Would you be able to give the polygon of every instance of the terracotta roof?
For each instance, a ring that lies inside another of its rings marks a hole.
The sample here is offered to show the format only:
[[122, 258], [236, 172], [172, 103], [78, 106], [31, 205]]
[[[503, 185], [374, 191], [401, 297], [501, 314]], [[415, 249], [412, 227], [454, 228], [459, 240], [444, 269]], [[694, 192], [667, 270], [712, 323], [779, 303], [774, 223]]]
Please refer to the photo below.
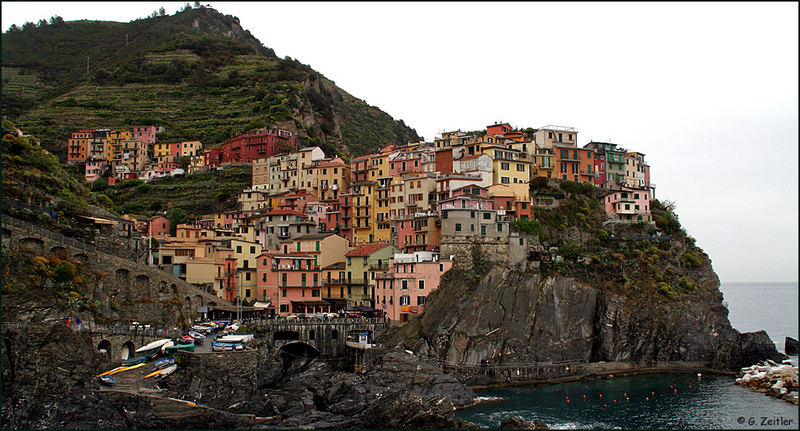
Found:
[[367, 243], [359, 246], [346, 254], [346, 256], [369, 256], [375, 252], [387, 247], [391, 246], [391, 244], [385, 243]]

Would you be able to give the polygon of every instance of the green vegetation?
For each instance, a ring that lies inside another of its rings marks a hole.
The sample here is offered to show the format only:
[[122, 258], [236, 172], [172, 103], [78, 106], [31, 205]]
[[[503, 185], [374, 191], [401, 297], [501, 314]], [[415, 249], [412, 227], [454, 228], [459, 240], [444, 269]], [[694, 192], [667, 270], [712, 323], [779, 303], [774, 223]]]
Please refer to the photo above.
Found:
[[113, 208], [122, 213], [138, 214], [151, 216], [161, 214], [165, 211], [173, 229], [177, 224], [186, 222], [190, 214], [199, 215], [220, 212], [235, 209], [238, 193], [251, 185], [251, 168], [244, 166], [239, 167], [230, 167], [220, 171], [212, 171], [185, 176], [165, 177], [145, 184], [140, 180], [127, 180], [115, 186], [97, 186], [97, 191], [101, 191], [114, 204]]
[[251, 129], [274, 126], [295, 129], [301, 142], [321, 146], [329, 155], [362, 155], [385, 143], [402, 143], [419, 138], [414, 131], [378, 109], [349, 95], [306, 65], [290, 58], [280, 59], [250, 34], [239, 27], [237, 18], [220, 14], [213, 9], [201, 7], [196, 9], [187, 8], [173, 16], [157, 16], [124, 23], [88, 21], [62, 22], [7, 31], [2, 36], [3, 82], [3, 113], [42, 139], [45, 148], [64, 158], [69, 132], [84, 127], [121, 128], [152, 124], [166, 127], [160, 141], [201, 140], [207, 147], [218, 145], [234, 135]]
[[64, 171], [58, 159], [40, 146], [33, 136], [18, 136], [18, 132], [12, 124], [6, 121], [3, 125], [2, 150], [2, 176], [3, 198], [45, 206], [55, 206], [60, 215], [71, 216], [82, 214], [88, 205], [97, 201], [86, 186]]

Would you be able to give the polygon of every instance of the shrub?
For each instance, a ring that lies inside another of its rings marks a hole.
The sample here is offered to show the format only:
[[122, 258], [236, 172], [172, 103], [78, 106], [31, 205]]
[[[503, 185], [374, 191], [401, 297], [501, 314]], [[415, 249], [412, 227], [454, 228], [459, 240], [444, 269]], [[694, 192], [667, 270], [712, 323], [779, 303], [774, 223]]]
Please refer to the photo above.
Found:
[[680, 258], [683, 264], [688, 267], [699, 267], [703, 264], [701, 259], [696, 255], [692, 252], [687, 252]]
[[674, 298], [675, 294], [675, 293], [672, 287], [668, 284], [664, 282], [658, 282], [657, 285], [659, 289], [659, 291], [665, 295], [670, 298]]
[[535, 233], [537, 235], [541, 234], [542, 229], [539, 220], [513, 220], [510, 224], [511, 228], [519, 232], [529, 234]]
[[66, 282], [71, 281], [77, 276], [77, 272], [75, 266], [70, 262], [64, 262], [56, 268], [54, 274], [55, 274], [54, 279], [59, 282]]

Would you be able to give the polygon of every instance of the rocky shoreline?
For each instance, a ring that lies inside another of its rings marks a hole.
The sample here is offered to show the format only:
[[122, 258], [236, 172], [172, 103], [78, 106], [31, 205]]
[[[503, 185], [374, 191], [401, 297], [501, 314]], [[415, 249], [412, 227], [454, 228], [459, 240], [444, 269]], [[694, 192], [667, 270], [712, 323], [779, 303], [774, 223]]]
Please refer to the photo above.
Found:
[[739, 373], [739, 377], [735, 380], [734, 384], [740, 386], [747, 387], [757, 392], [781, 399], [798, 406], [798, 367], [790, 364], [791, 363], [778, 364], [771, 360], [767, 360], [751, 366], [742, 368]]

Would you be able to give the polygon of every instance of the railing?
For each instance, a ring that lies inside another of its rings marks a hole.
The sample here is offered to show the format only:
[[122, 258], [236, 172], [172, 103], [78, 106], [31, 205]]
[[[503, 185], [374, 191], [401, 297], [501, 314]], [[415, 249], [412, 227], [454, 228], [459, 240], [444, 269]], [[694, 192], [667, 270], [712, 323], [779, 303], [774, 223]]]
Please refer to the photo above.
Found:
[[62, 243], [87, 252], [95, 252], [98, 250], [95, 246], [70, 238], [64, 237], [64, 236], [51, 231], [6, 215], [4, 215], [2, 222], [15, 226], [49, 239], [56, 242]]
[[[113, 335], [131, 335], [149, 337], [163, 337], [166, 333], [166, 338], [182, 335], [180, 329], [167, 329], [140, 325], [136, 326], [127, 324], [117, 324], [113, 325], [97, 324], [90, 322], [84, 322], [79, 326], [72, 322], [69, 328], [75, 331]], [[56, 326], [65, 325], [65, 320], [59, 319], [46, 323], [14, 322], [2, 322], [3, 329], [15, 329], [19, 330], [32, 329], [49, 329]]]

